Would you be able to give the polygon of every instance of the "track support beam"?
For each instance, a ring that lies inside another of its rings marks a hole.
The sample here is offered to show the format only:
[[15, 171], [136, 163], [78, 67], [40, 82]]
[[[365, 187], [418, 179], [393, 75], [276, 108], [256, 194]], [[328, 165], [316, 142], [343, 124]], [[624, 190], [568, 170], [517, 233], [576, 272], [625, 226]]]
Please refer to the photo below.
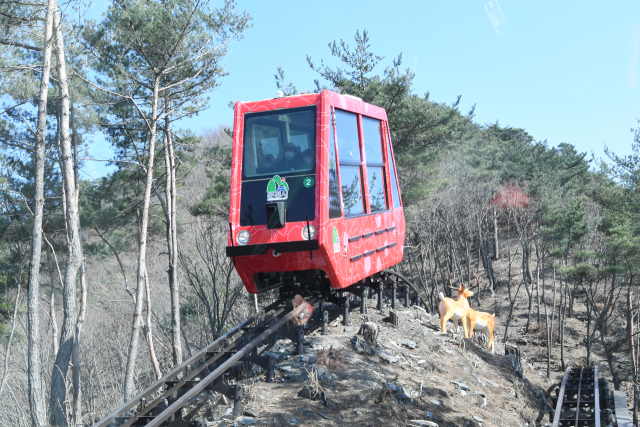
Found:
[[395, 310], [397, 309], [397, 281], [394, 277], [394, 279], [392, 279], [392, 309]]

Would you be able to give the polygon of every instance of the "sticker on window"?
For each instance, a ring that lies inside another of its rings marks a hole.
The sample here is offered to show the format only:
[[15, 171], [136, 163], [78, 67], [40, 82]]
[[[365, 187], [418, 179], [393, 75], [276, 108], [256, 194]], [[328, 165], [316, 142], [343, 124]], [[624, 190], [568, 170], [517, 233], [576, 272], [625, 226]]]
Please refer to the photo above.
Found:
[[289, 188], [288, 183], [284, 182], [287, 180], [285, 178], [281, 178], [279, 175], [275, 175], [268, 183], [267, 188], [267, 201], [280, 201], [288, 199], [288, 194]]

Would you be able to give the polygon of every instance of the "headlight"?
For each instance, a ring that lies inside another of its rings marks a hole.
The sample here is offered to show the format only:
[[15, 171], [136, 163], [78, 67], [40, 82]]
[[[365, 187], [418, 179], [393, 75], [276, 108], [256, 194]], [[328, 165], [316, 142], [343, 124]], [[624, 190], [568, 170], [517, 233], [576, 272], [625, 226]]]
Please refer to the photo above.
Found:
[[238, 233], [237, 238], [237, 243], [240, 245], [245, 245], [249, 242], [250, 238], [250, 234], [247, 230], [243, 230]]
[[310, 240], [316, 237], [316, 230], [314, 226], [310, 225], [308, 226], [303, 227], [302, 232], [302, 238], [305, 240]]

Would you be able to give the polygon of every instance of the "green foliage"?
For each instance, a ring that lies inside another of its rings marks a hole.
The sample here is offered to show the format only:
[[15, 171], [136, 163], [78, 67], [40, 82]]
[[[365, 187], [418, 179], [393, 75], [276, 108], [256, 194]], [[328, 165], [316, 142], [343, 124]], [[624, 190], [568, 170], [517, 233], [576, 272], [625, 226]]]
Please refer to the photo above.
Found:
[[277, 88], [283, 91], [283, 96], [290, 96], [297, 95], [298, 91], [294, 84], [290, 81], [291, 82], [285, 84], [285, 80], [284, 71], [281, 67], [277, 67], [277, 72], [274, 76], [276, 83]]
[[[396, 160], [399, 166], [398, 171], [404, 206], [408, 206], [426, 197], [434, 188], [432, 177], [436, 173], [440, 150], [435, 148], [448, 144], [458, 135], [464, 133], [473, 115], [473, 108], [465, 117], [456, 110], [460, 97], [450, 106], [433, 102], [429, 98], [428, 93], [421, 97], [412, 92], [413, 80], [415, 76], [409, 69], [402, 70], [402, 54], [398, 55], [380, 74], [375, 74], [375, 69], [384, 58], [372, 52], [368, 33], [365, 28], [362, 33], [358, 30], [355, 35], [355, 48], [351, 48], [344, 40], [329, 43], [330, 54], [339, 61], [337, 66], [330, 66], [322, 59], [319, 66], [315, 65], [311, 57], [307, 55], [308, 65], [317, 72], [326, 83], [315, 80], [316, 91], [327, 89], [358, 97], [364, 101], [384, 108], [387, 113]], [[276, 86], [287, 95], [297, 94], [296, 86], [291, 82], [285, 84], [284, 71], [279, 67], [275, 76]]]
[[230, 129], [221, 128], [214, 132], [209, 132], [205, 137], [205, 149], [201, 159], [206, 162], [207, 166], [206, 172], [210, 182], [205, 196], [190, 207], [191, 214], [195, 216], [200, 216], [204, 215], [226, 220], [229, 213], [231, 173], [230, 175], [232, 154], [231, 141], [232, 133]]
[[[134, 146], [147, 140], [148, 124], [169, 113], [173, 120], [197, 113], [206, 107], [207, 101], [203, 95], [218, 86], [220, 78], [227, 75], [220, 61], [228, 53], [228, 42], [242, 38], [242, 33], [249, 25], [250, 18], [246, 12], [239, 12], [234, 1], [227, 0], [221, 8], [211, 8], [208, 3], [195, 0], [144, 1], [123, 0], [115, 2], [109, 9], [104, 20], [100, 23], [90, 22], [85, 29], [86, 46], [94, 52], [96, 60], [94, 66], [99, 75], [96, 82], [120, 94], [103, 114], [111, 123], [107, 131], [121, 159], [135, 159], [140, 163], [144, 157], [144, 147]], [[152, 118], [153, 91], [157, 85], [162, 91], [159, 97], [169, 100]]]
[[374, 75], [373, 71], [384, 58], [371, 52], [368, 33], [365, 29], [362, 33], [356, 31], [355, 39], [356, 45], [354, 51], [342, 40], [338, 43], [334, 41], [328, 45], [332, 56], [340, 61], [340, 65], [332, 68], [321, 59], [320, 66], [315, 66], [311, 58], [307, 55], [307, 61], [310, 67], [329, 83], [328, 87], [321, 84], [319, 80], [314, 80], [318, 91], [327, 88], [358, 97], [364, 101], [384, 108], [388, 116], [394, 149], [398, 154], [422, 149], [428, 146], [448, 141], [473, 114], [473, 109], [466, 117], [462, 117], [456, 109], [460, 96], [451, 107], [430, 101], [428, 92], [422, 97], [412, 93], [412, 87], [415, 74], [408, 69], [402, 71], [402, 54], [398, 55], [383, 71], [382, 75]]

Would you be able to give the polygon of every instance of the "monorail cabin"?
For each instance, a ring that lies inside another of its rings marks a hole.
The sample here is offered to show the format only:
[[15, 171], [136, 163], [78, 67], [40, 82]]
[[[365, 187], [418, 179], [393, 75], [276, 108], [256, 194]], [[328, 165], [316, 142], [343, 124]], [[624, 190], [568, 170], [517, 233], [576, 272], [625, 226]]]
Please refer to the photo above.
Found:
[[230, 212], [230, 235], [227, 255], [233, 258], [236, 268], [248, 292], [258, 293], [284, 285], [329, 286], [341, 289], [399, 263], [403, 256], [405, 225], [387, 119], [385, 110], [354, 97], [323, 90], [320, 94], [308, 94], [251, 102], [237, 102], [235, 106]]

